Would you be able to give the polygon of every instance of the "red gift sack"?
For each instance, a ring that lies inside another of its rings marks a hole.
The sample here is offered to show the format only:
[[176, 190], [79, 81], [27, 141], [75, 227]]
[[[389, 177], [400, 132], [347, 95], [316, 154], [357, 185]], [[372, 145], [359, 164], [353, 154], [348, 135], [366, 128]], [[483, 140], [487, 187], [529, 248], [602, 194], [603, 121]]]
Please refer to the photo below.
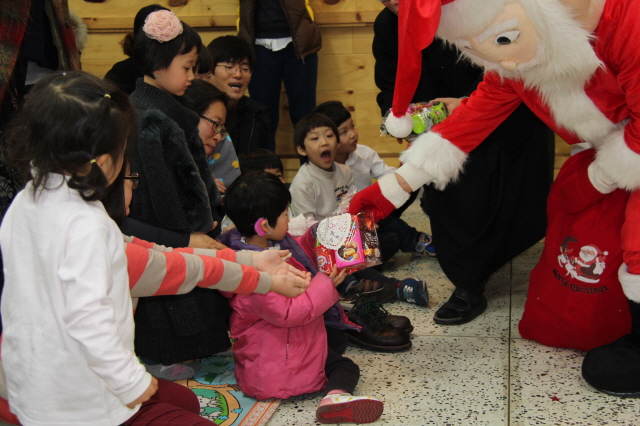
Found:
[[523, 316], [519, 324], [519, 331], [523, 338], [537, 341], [548, 346], [573, 348], [585, 351], [612, 342], [631, 330], [631, 320], [627, 301], [618, 279], [618, 270], [622, 262], [621, 238], [620, 232], [624, 219], [625, 208], [629, 194], [622, 190], [618, 189], [609, 194], [602, 194], [595, 189], [588, 179], [587, 168], [594, 159], [594, 150], [587, 150], [570, 157], [565, 163], [551, 189], [547, 208], [548, 224], [545, 239], [545, 247], [538, 263], [531, 273], [527, 300]]

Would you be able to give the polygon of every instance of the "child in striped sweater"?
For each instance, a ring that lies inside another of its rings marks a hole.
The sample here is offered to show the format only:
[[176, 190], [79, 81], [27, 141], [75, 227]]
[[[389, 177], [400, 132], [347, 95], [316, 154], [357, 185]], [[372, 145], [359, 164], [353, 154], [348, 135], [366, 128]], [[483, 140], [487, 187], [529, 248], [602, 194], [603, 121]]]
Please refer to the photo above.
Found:
[[[33, 177], [17, 196], [0, 226], [0, 242], [4, 256], [5, 285], [2, 302], [4, 330], [2, 353], [7, 389], [1, 395], [7, 396], [12, 410], [22, 424], [44, 425], [49, 424], [114, 426], [143, 424], [204, 425], [211, 423], [200, 417], [197, 399], [189, 389], [151, 377], [139, 362], [133, 349], [134, 328], [128, 264], [122, 235], [100, 201], [108, 188], [124, 175], [128, 144], [132, 142], [135, 116], [127, 97], [108, 83], [82, 72], [65, 72], [46, 76], [35, 86], [7, 136], [7, 159]], [[188, 262], [210, 262], [202, 274], [190, 274], [191, 268], [182, 268], [186, 282], [207, 286], [227, 286], [239, 291], [266, 290], [268, 285], [300, 286], [297, 292], [302, 292], [307, 280], [298, 276], [284, 275], [270, 278], [246, 266], [237, 266], [249, 279], [226, 280], [226, 265], [215, 264], [197, 256], [176, 253]], [[134, 281], [135, 295], [146, 295], [154, 276], [143, 273]], [[183, 287], [166, 278], [154, 292], [182, 291]], [[251, 257], [251, 263], [258, 266], [265, 260]], [[135, 270], [154, 272], [148, 265]], [[175, 267], [175, 261], [166, 257], [167, 265]]]

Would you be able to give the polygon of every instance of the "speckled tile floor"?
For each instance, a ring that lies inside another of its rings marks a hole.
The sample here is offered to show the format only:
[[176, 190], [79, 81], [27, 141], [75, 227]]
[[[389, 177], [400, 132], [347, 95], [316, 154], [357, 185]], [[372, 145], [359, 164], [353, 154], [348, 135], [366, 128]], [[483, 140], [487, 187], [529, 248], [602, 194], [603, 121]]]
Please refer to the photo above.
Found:
[[[450, 425], [526, 426], [539, 425], [640, 425], [640, 399], [622, 399], [599, 393], [586, 384], [579, 373], [584, 353], [575, 350], [551, 348], [521, 338], [517, 330], [517, 325], [522, 313], [526, 296], [529, 273], [538, 260], [543, 246], [540, 242], [492, 275], [487, 287], [488, 309], [483, 315], [470, 323], [460, 326], [441, 326], [434, 323], [431, 316], [452, 292], [453, 286], [445, 277], [437, 262], [413, 258], [406, 254], [396, 255], [396, 264], [387, 274], [402, 278], [414, 276], [427, 280], [431, 304], [425, 308], [397, 301], [384, 305], [392, 314], [409, 316], [415, 328], [412, 334], [413, 347], [407, 352], [392, 354], [377, 353], [351, 347], [345, 353], [361, 366], [361, 377], [356, 393], [378, 397], [385, 402], [385, 412], [375, 424], [395, 426]], [[315, 426], [315, 409], [321, 395], [317, 393], [284, 400], [267, 426]], [[402, 217], [417, 229], [429, 231], [429, 223], [416, 201]]]
[[[361, 368], [361, 378], [356, 393], [378, 397], [385, 402], [385, 413], [374, 425], [405, 426], [437, 425], [442, 426], [501, 426], [572, 425], [588, 426], [611, 425], [640, 426], [640, 399], [622, 399], [599, 393], [586, 384], [579, 373], [584, 353], [575, 350], [551, 348], [521, 338], [517, 330], [517, 324], [522, 314], [527, 289], [529, 273], [536, 263], [542, 249], [540, 242], [492, 275], [487, 287], [488, 309], [482, 316], [468, 324], [448, 327], [436, 325], [432, 320], [433, 314], [452, 292], [453, 286], [445, 277], [436, 261], [414, 259], [408, 254], [396, 255], [396, 265], [388, 274], [401, 278], [415, 276], [427, 281], [430, 295], [430, 305], [424, 308], [397, 301], [384, 306], [392, 313], [409, 316], [415, 328], [412, 334], [413, 347], [407, 352], [392, 354], [375, 353], [351, 347], [346, 352]], [[283, 400], [267, 426], [315, 426], [315, 410], [321, 396], [317, 393]], [[404, 219], [418, 229], [429, 231], [429, 221], [416, 203], [405, 212]]]

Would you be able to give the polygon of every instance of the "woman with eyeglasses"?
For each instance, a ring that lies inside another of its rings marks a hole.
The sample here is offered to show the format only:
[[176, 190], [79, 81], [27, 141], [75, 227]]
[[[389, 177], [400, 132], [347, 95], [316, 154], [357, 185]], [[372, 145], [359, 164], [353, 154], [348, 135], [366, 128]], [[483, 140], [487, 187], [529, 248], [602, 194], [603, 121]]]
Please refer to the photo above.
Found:
[[[233, 145], [227, 138], [228, 133], [225, 127], [229, 97], [225, 93], [206, 81], [195, 79], [185, 94], [192, 102], [191, 109], [199, 115], [200, 119], [198, 126], [200, 137], [203, 143], [210, 170], [213, 176], [220, 194], [224, 197], [227, 187], [240, 175], [240, 171], [236, 153]], [[217, 209], [219, 216], [224, 217], [224, 210], [221, 204]]]

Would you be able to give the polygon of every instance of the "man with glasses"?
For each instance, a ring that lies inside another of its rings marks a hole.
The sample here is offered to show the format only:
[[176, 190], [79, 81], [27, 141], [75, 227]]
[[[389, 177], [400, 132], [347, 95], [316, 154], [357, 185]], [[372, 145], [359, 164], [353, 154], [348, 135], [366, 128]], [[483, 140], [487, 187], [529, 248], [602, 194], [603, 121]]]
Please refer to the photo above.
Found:
[[[251, 79], [254, 62], [253, 53], [248, 43], [236, 36], [222, 36], [213, 40], [208, 46], [213, 60], [214, 68], [211, 76], [208, 81], [228, 95], [229, 99], [225, 126], [236, 152], [224, 154], [231, 155], [236, 159], [239, 154], [255, 148], [263, 148], [275, 152], [275, 139], [270, 129], [270, 122], [266, 107], [245, 94]], [[221, 149], [224, 145], [230, 144], [220, 144]]]

